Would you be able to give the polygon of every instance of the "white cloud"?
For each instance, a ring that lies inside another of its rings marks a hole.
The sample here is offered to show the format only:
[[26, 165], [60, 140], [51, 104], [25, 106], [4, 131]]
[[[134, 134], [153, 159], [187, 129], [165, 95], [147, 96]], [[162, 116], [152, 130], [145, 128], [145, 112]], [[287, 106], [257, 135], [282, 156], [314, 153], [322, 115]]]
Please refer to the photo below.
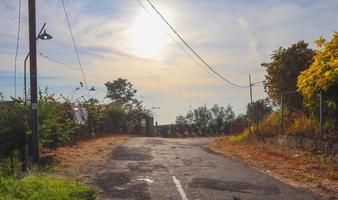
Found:
[[[162, 122], [169, 122], [175, 119], [175, 116], [188, 110], [190, 105], [194, 107], [206, 103], [210, 105], [217, 103], [225, 105], [231, 103], [234, 107], [236, 112], [243, 112], [248, 101], [248, 90], [239, 90], [226, 86], [215, 79], [213, 75], [208, 74], [189, 57], [163, 32], [163, 36], [169, 40], [160, 58], [144, 59], [135, 54], [128, 32], [137, 15], [144, 10], [134, 1], [100, 1], [99, 4], [90, 0], [65, 0], [71, 23], [89, 86], [93, 85], [100, 89], [98, 94], [101, 98], [104, 94], [103, 83], [118, 77], [123, 77], [129, 79], [139, 91], [139, 95], [145, 96], [144, 100], [148, 108], [159, 104], [158, 119]], [[305, 5], [297, 1], [261, 1], [257, 2], [243, 1], [175, 1], [154, 1], [155, 5], [168, 17], [170, 22], [189, 44], [211, 65], [221, 74], [232, 81], [241, 84], [246, 84], [250, 72], [255, 82], [264, 79], [264, 70], [259, 64], [268, 61], [270, 52], [279, 46], [286, 46], [301, 39], [311, 42], [321, 35], [328, 36], [338, 27], [338, 15], [335, 10], [338, 5], [337, 1], [314, 1]], [[45, 21], [47, 30], [54, 38], [49, 41], [40, 41], [37, 46], [43, 53], [55, 59], [72, 66], [78, 68], [77, 62], [61, 4], [59, 0], [53, 0], [47, 1], [37, 0], [37, 30]], [[17, 25], [17, 1], [5, 0], [0, 2], [1, 19], [0, 24], [0, 78], [13, 72], [15, 44]], [[38, 75], [42, 77], [54, 77], [39, 80], [40, 86], [48, 85], [52, 91], [58, 93], [62, 92], [68, 94], [82, 79], [80, 70], [72, 70], [39, 57]], [[18, 63], [22, 63], [28, 48], [27, 5], [23, 0], [22, 13], [22, 35]], [[0, 80], [1, 90], [7, 96], [13, 95], [12, 90], [12, 84], [7, 77]], [[255, 98], [263, 97], [262, 88], [255, 88]], [[22, 74], [21, 65], [18, 70]]]

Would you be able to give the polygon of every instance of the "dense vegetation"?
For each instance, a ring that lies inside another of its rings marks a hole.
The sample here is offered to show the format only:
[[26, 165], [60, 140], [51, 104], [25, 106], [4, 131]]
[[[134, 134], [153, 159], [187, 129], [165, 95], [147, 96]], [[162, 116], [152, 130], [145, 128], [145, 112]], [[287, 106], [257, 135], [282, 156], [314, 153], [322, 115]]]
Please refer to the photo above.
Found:
[[[231, 105], [225, 107], [214, 104], [210, 109], [205, 105], [189, 111], [185, 116], [181, 115], [176, 117], [176, 127], [170, 132], [176, 132], [185, 133], [183, 132], [195, 133], [199, 135], [208, 135], [223, 134], [227, 134], [231, 132], [239, 132], [243, 130], [245, 121], [242, 120], [242, 116], [236, 117]], [[232, 125], [236, 123], [236, 122], [240, 122], [241, 127], [236, 129]]]
[[[320, 153], [328, 153], [336, 155], [338, 148], [337, 144], [338, 138], [338, 126], [337, 122], [338, 114], [338, 53], [338, 33], [335, 32], [331, 41], [326, 41], [322, 36], [316, 42], [318, 49], [314, 51], [308, 48], [308, 45], [302, 41], [296, 43], [287, 48], [280, 47], [273, 52], [270, 63], [263, 63], [262, 66], [266, 68], [266, 77], [265, 88], [268, 95], [268, 100], [273, 103], [274, 108], [264, 106], [267, 110], [257, 105], [252, 105], [253, 110], [253, 116], [247, 118], [254, 123], [250, 129], [252, 133], [262, 139], [273, 138], [278, 142], [282, 137], [285, 144], [308, 151]], [[235, 141], [250, 138], [248, 129], [242, 135], [231, 137]], [[263, 111], [265, 117], [254, 118], [260, 116]], [[322, 104], [320, 107], [320, 94], [322, 98]], [[319, 112], [322, 107], [322, 113]]]
[[[230, 105], [225, 108], [215, 105], [209, 110], [205, 105], [188, 112], [185, 116], [180, 115], [176, 119], [176, 126], [171, 127], [169, 130], [179, 132], [194, 132], [200, 135], [229, 134], [235, 134], [229, 137], [230, 140], [236, 142], [246, 140], [253, 138], [276, 143], [282, 143], [291, 147], [318, 153], [327, 153], [335, 155], [338, 151], [338, 124], [337, 124], [338, 112], [338, 33], [335, 32], [331, 41], [327, 41], [322, 37], [316, 41], [318, 49], [314, 51], [308, 48], [308, 44], [301, 40], [287, 48], [280, 47], [273, 51], [270, 62], [261, 64], [266, 70], [266, 81], [264, 81], [264, 85], [268, 98], [259, 100], [247, 105], [247, 110], [245, 114], [236, 117]], [[322, 96], [322, 115], [320, 116], [320, 93]], [[236, 134], [238, 132], [235, 128], [238, 124], [242, 125], [240, 130], [241, 134]], [[320, 124], [320, 117], [322, 120], [322, 124]], [[245, 131], [242, 130], [246, 127]]]
[[[136, 91], [131, 83], [124, 79], [119, 79], [106, 83], [107, 91], [106, 98], [110, 100], [108, 103], [99, 102], [97, 99], [81, 97], [73, 101], [74, 92], [71, 97], [66, 97], [62, 95], [58, 97], [54, 94], [49, 94], [48, 89], [39, 90], [38, 106], [40, 135], [39, 145], [42, 151], [75, 142], [79, 139], [86, 138], [101, 134], [109, 134], [122, 132], [133, 133], [141, 133], [145, 131], [144, 122], [151, 117], [151, 112], [143, 107], [141, 102], [135, 98]], [[90, 187], [73, 181], [68, 179], [32, 175], [26, 176], [21, 170], [25, 134], [28, 135], [28, 149], [30, 154], [32, 148], [31, 143], [31, 139], [29, 106], [25, 106], [23, 100], [19, 98], [13, 98], [8, 102], [0, 94], [0, 184], [0, 200], [5, 199], [95, 199], [95, 191]], [[88, 111], [88, 121], [83, 125], [77, 124], [72, 113], [77, 106], [85, 107]], [[31, 169], [38, 169], [34, 171], [42, 172], [45, 165], [51, 163], [44, 163], [45, 159], [41, 159], [39, 166], [32, 166]], [[79, 90], [84, 86], [80, 82], [80, 86], [73, 91], [75, 92]]]
[[[106, 83], [107, 91], [106, 97], [110, 102], [104, 104], [93, 98], [88, 99], [80, 98], [73, 101], [69, 98], [62, 96], [58, 97], [54, 94], [49, 94], [48, 89], [43, 90], [39, 89], [39, 117], [40, 139], [40, 146], [43, 148], [54, 148], [61, 145], [67, 144], [79, 138], [89, 137], [98, 134], [122, 132], [138, 133], [142, 131], [144, 121], [151, 116], [151, 112], [143, 107], [141, 102], [135, 98], [136, 91], [131, 83], [124, 79], [119, 79]], [[0, 157], [6, 157], [16, 150], [20, 150], [23, 143], [23, 137], [26, 133], [30, 136], [31, 135], [29, 126], [30, 122], [30, 118], [29, 109], [24, 107], [24, 102], [20, 98], [9, 101], [5, 101], [0, 95], [0, 140], [1, 144], [0, 151]], [[87, 124], [83, 125], [76, 124], [72, 115], [72, 108], [76, 106], [84, 107], [88, 110], [89, 116]], [[82, 88], [84, 84], [80, 84]]]

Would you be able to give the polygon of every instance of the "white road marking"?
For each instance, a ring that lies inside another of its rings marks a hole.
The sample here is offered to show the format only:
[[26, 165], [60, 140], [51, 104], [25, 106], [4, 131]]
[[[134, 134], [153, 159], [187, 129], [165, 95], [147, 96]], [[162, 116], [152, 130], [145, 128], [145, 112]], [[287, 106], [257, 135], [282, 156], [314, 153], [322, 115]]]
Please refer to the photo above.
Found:
[[154, 182], [154, 181], [150, 179], [146, 178], [140, 178], [137, 180], [148, 182], [146, 183], [153, 184]]
[[185, 192], [184, 191], [182, 185], [181, 185], [179, 180], [174, 176], [172, 176], [173, 180], [174, 184], [175, 182], [176, 188], [178, 191], [180, 195], [182, 200], [188, 200], [188, 199]]

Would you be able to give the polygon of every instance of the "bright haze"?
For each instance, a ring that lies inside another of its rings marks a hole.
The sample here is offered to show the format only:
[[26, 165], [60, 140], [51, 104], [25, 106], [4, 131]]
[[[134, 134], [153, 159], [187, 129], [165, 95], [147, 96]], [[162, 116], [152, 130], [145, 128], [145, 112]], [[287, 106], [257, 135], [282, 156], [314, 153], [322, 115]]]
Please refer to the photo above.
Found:
[[[89, 87], [94, 86], [97, 90], [92, 95], [99, 99], [103, 99], [105, 92], [104, 83], [122, 77], [133, 83], [138, 92], [138, 97], [147, 108], [161, 107], [155, 110], [155, 120], [161, 124], [174, 122], [175, 116], [186, 113], [190, 109], [204, 104], [211, 106], [216, 103], [220, 105], [231, 104], [237, 114], [243, 112], [249, 100], [249, 90], [232, 87], [218, 79], [206, 68], [197, 64], [197, 60], [154, 11], [146, 1], [139, 0], [144, 5], [144, 9], [137, 0], [114, 1], [110, 0], [64, 0]], [[338, 0], [314, 1], [310, 0], [288, 1], [247, 0], [237, 1], [215, 0], [211, 1], [199, 0], [153, 0], [152, 2], [169, 22], [202, 58], [224, 77], [237, 84], [248, 85], [248, 74], [251, 73], [253, 82], [264, 80], [264, 69], [259, 64], [269, 61], [271, 52], [280, 46], [284, 47], [303, 39], [313, 47], [313, 41], [322, 36], [329, 38], [338, 27]], [[57, 0], [37, 0], [37, 32], [46, 21], [46, 31], [53, 36], [52, 40], [38, 42], [38, 51], [52, 59], [63, 63], [67, 66], [53, 62], [38, 54], [38, 84], [41, 88], [47, 86], [51, 93], [67, 95], [83, 81], [74, 50], [61, 2]], [[0, 90], [7, 99], [14, 94], [13, 83], [18, 17], [18, 2], [11, 0], [1, 0], [0, 5], [1, 20], [0, 25]], [[28, 51], [27, 1], [22, 1], [22, 12], [19, 51], [17, 62], [17, 95], [22, 97], [23, 85], [23, 61]], [[263, 87], [254, 87], [253, 100], [265, 97]], [[77, 95], [86, 95], [86, 90], [81, 90]]]

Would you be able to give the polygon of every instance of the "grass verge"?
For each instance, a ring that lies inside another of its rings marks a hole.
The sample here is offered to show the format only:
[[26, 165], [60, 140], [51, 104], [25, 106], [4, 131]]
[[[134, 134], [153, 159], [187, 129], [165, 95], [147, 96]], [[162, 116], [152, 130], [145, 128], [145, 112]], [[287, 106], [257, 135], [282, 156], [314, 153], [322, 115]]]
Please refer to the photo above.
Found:
[[51, 155], [61, 162], [54, 167], [51, 171], [60, 175], [70, 177], [88, 183], [93, 183], [97, 172], [104, 167], [104, 165], [108, 159], [111, 155], [113, 150], [119, 145], [129, 138], [129, 136], [121, 135], [110, 135], [106, 136], [103, 136], [87, 140], [80, 141], [76, 145], [70, 146], [61, 147], [53, 151], [46, 153]]
[[9, 178], [0, 178], [0, 200], [26, 199], [27, 200], [38, 200], [42, 199], [47, 200], [64, 200], [68, 199], [77, 200], [91, 200], [96, 198], [96, 191], [91, 187], [71, 180], [66, 178], [57, 178], [45, 176], [34, 176], [30, 175], [20, 180]]
[[308, 188], [320, 194], [324, 195], [324, 197], [338, 196], [338, 167], [335, 163], [331, 164], [324, 163], [315, 158], [315, 155], [310, 155], [304, 152], [295, 151], [279, 147], [275, 145], [254, 140], [250, 141], [241, 142], [244, 136], [240, 136], [236, 137], [221, 137], [209, 143], [208, 148], [232, 158], [242, 160], [272, 176], [282, 181], [292, 185]]

